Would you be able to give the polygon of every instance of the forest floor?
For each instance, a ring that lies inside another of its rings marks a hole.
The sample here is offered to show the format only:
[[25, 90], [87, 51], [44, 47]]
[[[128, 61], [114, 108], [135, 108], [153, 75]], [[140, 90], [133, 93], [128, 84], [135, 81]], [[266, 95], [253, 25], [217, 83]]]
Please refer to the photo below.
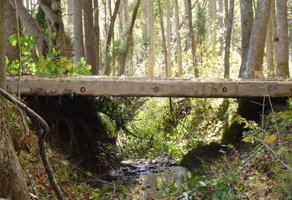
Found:
[[[220, 150], [221, 155], [217, 157], [208, 157], [201, 159], [202, 164], [188, 173], [187, 178], [183, 180], [189, 186], [179, 190], [176, 185], [168, 189], [165, 193], [155, 197], [147, 197], [147, 199], [181, 199], [185, 198], [194, 199], [292, 199], [292, 173], [291, 169], [292, 165], [291, 153], [292, 145], [292, 126], [290, 122], [292, 114], [290, 101], [288, 106], [267, 116], [267, 119], [271, 121], [276, 120], [265, 127], [264, 132], [259, 126], [253, 122], [242, 119], [249, 131], [245, 135], [245, 143], [230, 145]], [[87, 163], [87, 165], [82, 164], [78, 158], [72, 160], [72, 155], [68, 154], [67, 155], [58, 148], [53, 148], [47, 143], [47, 154], [57, 181], [66, 199], [136, 199], [129, 189], [127, 185], [120, 185], [111, 177], [105, 174], [110, 168], [105, 164]], [[19, 159], [24, 171], [24, 175], [29, 187], [31, 199], [57, 199], [54, 191], [49, 182], [47, 173], [45, 171], [39, 154], [38, 139], [36, 133], [32, 131], [26, 138], [26, 142], [25, 149], [20, 152]], [[22, 126], [21, 120], [15, 112], [12, 116], [12, 122]], [[108, 149], [104, 151], [103, 157], [114, 157], [112, 152]], [[88, 166], [99, 166], [98, 170], [88, 168]], [[115, 168], [119, 168], [119, 164], [115, 163]], [[147, 186], [141, 185], [141, 190]]]

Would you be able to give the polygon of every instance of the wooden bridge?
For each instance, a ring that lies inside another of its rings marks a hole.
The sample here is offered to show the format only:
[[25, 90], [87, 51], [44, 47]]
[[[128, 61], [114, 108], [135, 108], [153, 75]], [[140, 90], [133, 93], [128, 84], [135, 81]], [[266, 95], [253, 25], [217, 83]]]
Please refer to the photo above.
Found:
[[[90, 76], [84, 77], [69, 78], [63, 77], [45, 78], [21, 77], [20, 85], [20, 93], [24, 95], [36, 95], [47, 96], [68, 95], [91, 96], [128, 96], [151, 97], [191, 97], [214, 98], [222, 98], [259, 97], [267, 96], [274, 97], [292, 97], [292, 80], [280, 81], [271, 80], [267, 81], [256, 79], [258, 80], [226, 79], [166, 79], [150, 78], [116, 77]], [[6, 77], [6, 88], [8, 93], [18, 93], [18, 77]]]

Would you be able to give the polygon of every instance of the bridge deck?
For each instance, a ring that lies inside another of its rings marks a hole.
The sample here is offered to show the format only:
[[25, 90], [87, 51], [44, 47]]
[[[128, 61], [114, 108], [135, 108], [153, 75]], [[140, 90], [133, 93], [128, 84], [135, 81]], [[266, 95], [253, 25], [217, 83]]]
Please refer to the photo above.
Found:
[[[68, 78], [43, 78], [21, 77], [21, 82], [20, 93], [24, 95], [40, 95], [44, 96], [69, 95], [96, 96], [124, 96], [157, 97], [194, 97], [215, 98], [224, 97], [228, 98], [245, 97], [260, 97], [264, 96], [277, 97], [288, 97], [292, 96], [292, 81], [272, 81], [254, 80], [228, 79], [161, 79], [149, 78], [109, 77], [92, 76], [88, 77]], [[18, 78], [14, 77], [10, 77], [6, 79], [6, 88], [9, 93], [17, 93], [18, 89]]]

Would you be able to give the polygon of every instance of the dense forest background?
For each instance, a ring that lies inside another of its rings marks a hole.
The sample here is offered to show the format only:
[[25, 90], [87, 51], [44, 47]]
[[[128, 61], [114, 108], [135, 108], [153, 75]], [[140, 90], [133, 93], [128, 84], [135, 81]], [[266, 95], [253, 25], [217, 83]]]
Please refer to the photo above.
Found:
[[[152, 163], [166, 157], [168, 165], [182, 165], [191, 169], [184, 181], [187, 187], [171, 182], [157, 197], [178, 199], [186, 197], [204, 199], [240, 199], [245, 198], [291, 199], [291, 134], [291, 100], [266, 97], [255, 99], [218, 99], [114, 97], [42, 97], [22, 96], [23, 106], [15, 99], [9, 103], [0, 96], [0, 198], [17, 199], [93, 199], [134, 198], [135, 191], [131, 191], [127, 184], [116, 182], [105, 173], [114, 168], [122, 169], [118, 161], [127, 159], [145, 159]], [[289, 59], [292, 49], [291, 0], [156, 0], [66, 0], [0, 0], [0, 88], [5, 88], [6, 76], [59, 77], [73, 77], [86, 75], [146, 77], [153, 78], [206, 78], [229, 79], [234, 78], [290, 81]], [[42, 134], [39, 123], [32, 118], [29, 106], [47, 121], [47, 150], [42, 152], [46, 145], [38, 141]], [[49, 165], [42, 166], [39, 153], [48, 155], [54, 174], [48, 173]], [[147, 187], [138, 181], [139, 190], [143, 192]], [[163, 168], [159, 164], [158, 171], [163, 172]], [[22, 114], [20, 107], [27, 113]]]

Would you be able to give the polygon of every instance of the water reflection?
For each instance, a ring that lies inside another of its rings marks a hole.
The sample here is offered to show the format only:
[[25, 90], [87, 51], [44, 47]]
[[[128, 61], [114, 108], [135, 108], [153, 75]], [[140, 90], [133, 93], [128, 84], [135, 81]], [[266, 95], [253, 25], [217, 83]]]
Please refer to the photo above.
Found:
[[179, 166], [163, 167], [159, 166], [158, 168], [160, 172], [158, 173], [145, 173], [140, 175], [136, 180], [136, 184], [131, 187], [130, 190], [133, 199], [147, 199], [151, 197], [155, 198], [158, 197], [174, 197], [179, 195], [183, 190], [187, 190], [187, 181], [188, 171], [186, 168]]

